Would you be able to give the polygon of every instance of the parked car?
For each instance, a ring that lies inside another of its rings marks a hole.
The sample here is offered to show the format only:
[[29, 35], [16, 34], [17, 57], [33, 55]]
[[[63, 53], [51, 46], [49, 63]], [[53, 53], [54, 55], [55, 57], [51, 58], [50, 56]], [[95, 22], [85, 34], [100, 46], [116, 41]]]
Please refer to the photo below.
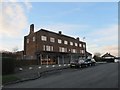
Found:
[[81, 67], [87, 67], [87, 62], [84, 61], [86, 60], [80, 59], [75, 59], [77, 60], [72, 60], [70, 63], [70, 67], [80, 68]]
[[79, 63], [78, 62], [80, 61], [76, 60], [71, 60], [70, 65], [71, 69], [73, 67], [78, 68], [79, 67]]
[[93, 59], [86, 59], [85, 61], [87, 64], [87, 66], [91, 66], [96, 65], [96, 61]]

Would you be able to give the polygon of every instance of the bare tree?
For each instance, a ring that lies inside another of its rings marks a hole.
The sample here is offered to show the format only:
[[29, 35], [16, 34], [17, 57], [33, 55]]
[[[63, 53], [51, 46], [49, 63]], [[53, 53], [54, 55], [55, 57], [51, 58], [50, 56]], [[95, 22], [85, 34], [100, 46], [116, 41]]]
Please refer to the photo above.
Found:
[[100, 57], [101, 55], [101, 53], [97, 52], [93, 54], [95, 55], [94, 56]]
[[18, 51], [18, 47], [17, 46], [12, 49], [14, 53]]

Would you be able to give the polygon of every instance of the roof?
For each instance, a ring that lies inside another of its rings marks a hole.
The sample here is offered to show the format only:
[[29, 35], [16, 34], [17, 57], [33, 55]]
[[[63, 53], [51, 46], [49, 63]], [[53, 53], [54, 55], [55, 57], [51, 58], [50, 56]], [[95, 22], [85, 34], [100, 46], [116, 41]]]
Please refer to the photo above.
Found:
[[[40, 31], [45, 31], [43, 32], [53, 33], [54, 34], [63, 36], [69, 38], [76, 40], [78, 40], [76, 38], [72, 37], [66, 35], [53, 32], [48, 30], [42, 29], [41, 29], [38, 31], [34, 33], [36, 33]], [[79, 40], [79, 42], [86, 43], [84, 42]]]
[[86, 52], [87, 56], [89, 55], [93, 55], [89, 52]]
[[114, 56], [109, 53], [104, 54], [102, 57], [116, 57]]

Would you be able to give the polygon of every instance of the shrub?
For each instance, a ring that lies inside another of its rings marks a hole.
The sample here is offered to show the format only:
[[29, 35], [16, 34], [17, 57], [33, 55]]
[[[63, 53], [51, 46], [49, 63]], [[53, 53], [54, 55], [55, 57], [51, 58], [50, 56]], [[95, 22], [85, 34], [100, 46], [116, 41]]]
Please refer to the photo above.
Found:
[[2, 57], [2, 75], [10, 74], [14, 73], [15, 63], [15, 58], [11, 57]]

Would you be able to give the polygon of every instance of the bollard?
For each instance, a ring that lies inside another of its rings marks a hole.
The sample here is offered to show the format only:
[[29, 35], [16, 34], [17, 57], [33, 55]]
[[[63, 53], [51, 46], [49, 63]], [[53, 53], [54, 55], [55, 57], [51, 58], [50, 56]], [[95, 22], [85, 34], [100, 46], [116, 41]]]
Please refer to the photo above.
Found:
[[50, 67], [48, 66], [47, 64], [46, 68]]
[[19, 68], [20, 71], [24, 70], [22, 69], [24, 68]]
[[30, 70], [34, 68], [30, 67], [29, 67]]
[[55, 67], [55, 65], [52, 65], [52, 67]]
[[41, 69], [41, 66], [37, 67], [40, 69]]
[[59, 67], [61, 66], [60, 64]]

